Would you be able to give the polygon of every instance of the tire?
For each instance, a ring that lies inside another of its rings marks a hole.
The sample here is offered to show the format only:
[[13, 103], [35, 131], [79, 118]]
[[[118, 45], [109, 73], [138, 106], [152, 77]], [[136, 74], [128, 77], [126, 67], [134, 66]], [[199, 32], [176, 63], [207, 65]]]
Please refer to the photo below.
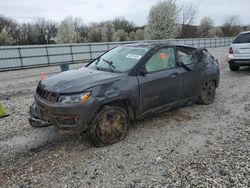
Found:
[[229, 69], [232, 71], [239, 71], [240, 67], [240, 66], [229, 65]]
[[200, 94], [198, 101], [199, 104], [207, 105], [213, 103], [215, 96], [216, 90], [216, 86], [214, 81], [210, 81], [206, 83], [205, 83], [202, 88]]
[[123, 109], [119, 107], [115, 106], [103, 106], [97, 113], [93, 118], [90, 123], [90, 128], [89, 126], [88, 132], [90, 140], [95, 147], [101, 147], [111, 145], [125, 139], [128, 133], [130, 122], [127, 112]]

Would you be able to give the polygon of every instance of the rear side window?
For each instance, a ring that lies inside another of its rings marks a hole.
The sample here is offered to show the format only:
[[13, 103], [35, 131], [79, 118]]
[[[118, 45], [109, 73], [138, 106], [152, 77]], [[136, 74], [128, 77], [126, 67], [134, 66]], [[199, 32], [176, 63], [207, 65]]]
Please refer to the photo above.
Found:
[[233, 44], [242, 43], [250, 43], [250, 33], [246, 33], [244, 34], [240, 34], [233, 42]]
[[183, 62], [186, 65], [194, 63], [197, 63], [198, 61], [196, 56], [194, 52], [194, 49], [189, 48], [185, 47], [186, 48], [179, 48], [178, 46], [177, 50], [179, 58], [179, 60]]
[[189, 64], [195, 63], [197, 62], [197, 58], [196, 58], [195, 54], [190, 51], [185, 51], [178, 49], [178, 54], [180, 62], [181, 60], [184, 64], [188, 65]]

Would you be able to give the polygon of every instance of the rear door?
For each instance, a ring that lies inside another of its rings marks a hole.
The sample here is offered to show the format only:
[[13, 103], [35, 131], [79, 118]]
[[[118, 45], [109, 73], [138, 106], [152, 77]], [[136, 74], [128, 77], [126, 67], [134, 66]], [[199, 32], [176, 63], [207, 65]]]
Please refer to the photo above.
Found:
[[233, 51], [235, 57], [250, 57], [250, 33], [245, 33], [238, 35], [238, 36], [234, 41], [232, 45]]
[[190, 70], [188, 70], [182, 67], [180, 73], [181, 84], [180, 99], [191, 98], [195, 96], [199, 95], [200, 89], [203, 82], [202, 81], [203, 76], [202, 75], [203, 71], [207, 68], [205, 63], [201, 68], [197, 69], [194, 69], [195, 65], [199, 62], [194, 52], [195, 50], [194, 48], [179, 46], [178, 48], [177, 46], [177, 51], [178, 61], [180, 61], [187, 66]]

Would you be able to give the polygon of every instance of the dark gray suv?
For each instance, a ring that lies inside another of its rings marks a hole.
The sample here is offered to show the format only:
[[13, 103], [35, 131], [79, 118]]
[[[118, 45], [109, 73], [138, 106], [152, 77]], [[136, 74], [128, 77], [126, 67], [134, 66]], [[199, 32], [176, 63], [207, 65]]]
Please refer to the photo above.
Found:
[[205, 49], [197, 49], [192, 47], [176, 45], [167, 43], [138, 43], [125, 45], [115, 48], [99, 57], [85, 67], [61, 73], [45, 80], [40, 82], [34, 95], [35, 101], [30, 110], [29, 120], [31, 125], [35, 127], [45, 126], [53, 124], [60, 129], [71, 130], [81, 132], [87, 131], [91, 140], [95, 146], [100, 146], [109, 145], [125, 138], [128, 133], [130, 122], [134, 120], [143, 118], [149, 115], [192, 103], [211, 104], [214, 100], [216, 87], [218, 87], [219, 83], [220, 70], [217, 62], [211, 54]]

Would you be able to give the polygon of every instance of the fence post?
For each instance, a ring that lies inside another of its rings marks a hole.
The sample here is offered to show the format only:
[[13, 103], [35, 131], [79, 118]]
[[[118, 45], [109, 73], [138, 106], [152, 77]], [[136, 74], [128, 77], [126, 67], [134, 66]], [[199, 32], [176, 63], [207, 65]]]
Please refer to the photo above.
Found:
[[106, 43], [108, 51], [110, 50], [108, 41], [107, 44]]
[[74, 62], [73, 52], [72, 45], [70, 45], [70, 51], [71, 55], [72, 63]]
[[50, 64], [50, 60], [48, 51], [48, 47], [46, 45], [45, 50], [46, 48], [46, 54], [48, 63], [48, 67]]
[[89, 44], [89, 50], [90, 56], [90, 60], [93, 60], [91, 47], [91, 44]]
[[18, 48], [19, 55], [21, 63], [21, 67], [23, 68], [23, 59], [21, 54], [21, 50], [22, 49]]

